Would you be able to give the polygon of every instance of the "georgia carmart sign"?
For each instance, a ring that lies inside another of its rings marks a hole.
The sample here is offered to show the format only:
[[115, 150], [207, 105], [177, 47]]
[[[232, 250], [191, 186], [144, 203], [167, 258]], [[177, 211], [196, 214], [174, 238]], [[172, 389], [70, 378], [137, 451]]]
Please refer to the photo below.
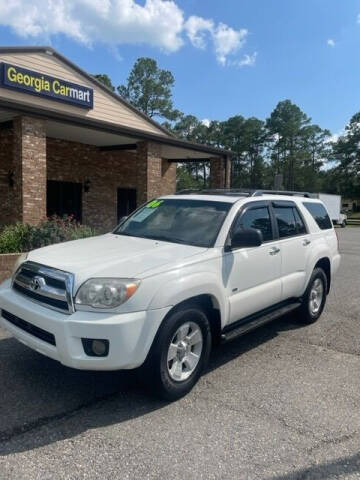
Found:
[[93, 89], [69, 82], [65, 80], [43, 74], [6, 63], [0, 63], [0, 86], [25, 93], [48, 98], [54, 100], [72, 104], [81, 107], [89, 109], [93, 109]]

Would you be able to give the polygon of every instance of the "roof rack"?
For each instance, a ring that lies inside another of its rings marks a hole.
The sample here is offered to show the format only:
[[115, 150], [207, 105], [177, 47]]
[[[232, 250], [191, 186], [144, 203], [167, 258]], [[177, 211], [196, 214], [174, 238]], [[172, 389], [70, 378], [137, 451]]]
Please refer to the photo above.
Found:
[[176, 193], [177, 195], [192, 194], [217, 195], [240, 196], [244, 196], [249, 197], [266, 195], [267, 194], [293, 196], [301, 196], [309, 198], [313, 197], [312, 193], [306, 192], [289, 191], [279, 190], [265, 190], [243, 189], [239, 189], [226, 188], [222, 189], [184, 189]]
[[176, 195], [193, 194], [216, 195], [240, 196], [251, 196], [251, 192], [241, 189], [228, 189], [224, 188], [226, 189], [184, 189], [177, 192], [176, 191]]
[[260, 196], [264, 194], [284, 195], [289, 196], [301, 196], [309, 198], [313, 197], [312, 196], [312, 194], [308, 192], [291, 191], [277, 190], [255, 190], [252, 194], [251, 196]]

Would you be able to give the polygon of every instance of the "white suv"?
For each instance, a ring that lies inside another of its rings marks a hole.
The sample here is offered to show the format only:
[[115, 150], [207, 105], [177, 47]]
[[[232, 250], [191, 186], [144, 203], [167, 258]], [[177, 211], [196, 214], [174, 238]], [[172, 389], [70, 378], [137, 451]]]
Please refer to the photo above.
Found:
[[333, 275], [338, 268], [340, 259], [336, 234], [323, 203], [306, 195], [282, 195], [266, 192], [243, 193], [231, 191], [165, 196], [149, 202], [122, 221], [113, 233], [87, 239], [50, 246], [30, 252], [18, 265], [11, 280], [5, 281], [0, 290], [0, 324], [26, 345], [70, 367], [92, 370], [131, 369], [142, 366], [145, 376], [163, 397], [170, 399], [178, 398], [188, 392], [197, 381], [207, 362], [212, 343], [218, 339], [229, 340], [294, 309], [302, 322], [311, 323], [317, 320], [323, 310]]

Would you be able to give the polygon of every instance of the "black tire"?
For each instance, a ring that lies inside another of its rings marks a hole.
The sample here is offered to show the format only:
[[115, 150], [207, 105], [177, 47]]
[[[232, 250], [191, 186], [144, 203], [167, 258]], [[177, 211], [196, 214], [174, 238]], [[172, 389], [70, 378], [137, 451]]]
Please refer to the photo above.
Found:
[[346, 221], [344, 220], [341, 224], [341, 228], [345, 228], [346, 226]]
[[[163, 399], [173, 401], [178, 399], [187, 394], [197, 382], [207, 364], [211, 348], [211, 332], [209, 322], [205, 310], [196, 304], [187, 304], [175, 309], [163, 322], [155, 339], [150, 352], [142, 370], [142, 375], [148, 385], [156, 395]], [[182, 381], [174, 381], [169, 372], [168, 353], [169, 347], [176, 333], [180, 327], [188, 322], [192, 322], [200, 328], [202, 335], [202, 350], [196, 367], [188, 378]]]
[[[298, 318], [300, 322], [306, 324], [310, 324], [314, 323], [318, 320], [321, 315], [325, 305], [326, 301], [327, 291], [327, 277], [324, 271], [320, 268], [315, 268], [311, 276], [306, 290], [302, 298], [302, 304], [298, 311]], [[310, 303], [311, 299], [312, 292], [314, 284], [318, 284], [319, 281], [322, 285], [322, 289], [323, 293], [322, 295], [321, 302], [319, 302], [319, 307], [317, 311], [312, 310]]]

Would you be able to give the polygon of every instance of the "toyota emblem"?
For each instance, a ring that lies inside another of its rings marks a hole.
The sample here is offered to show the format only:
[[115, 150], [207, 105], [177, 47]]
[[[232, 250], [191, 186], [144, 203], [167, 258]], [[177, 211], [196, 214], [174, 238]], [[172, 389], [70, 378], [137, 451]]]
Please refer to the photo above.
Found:
[[36, 292], [42, 289], [46, 284], [46, 283], [43, 277], [37, 276], [35, 276], [31, 281], [29, 285], [30, 289], [35, 292]]

